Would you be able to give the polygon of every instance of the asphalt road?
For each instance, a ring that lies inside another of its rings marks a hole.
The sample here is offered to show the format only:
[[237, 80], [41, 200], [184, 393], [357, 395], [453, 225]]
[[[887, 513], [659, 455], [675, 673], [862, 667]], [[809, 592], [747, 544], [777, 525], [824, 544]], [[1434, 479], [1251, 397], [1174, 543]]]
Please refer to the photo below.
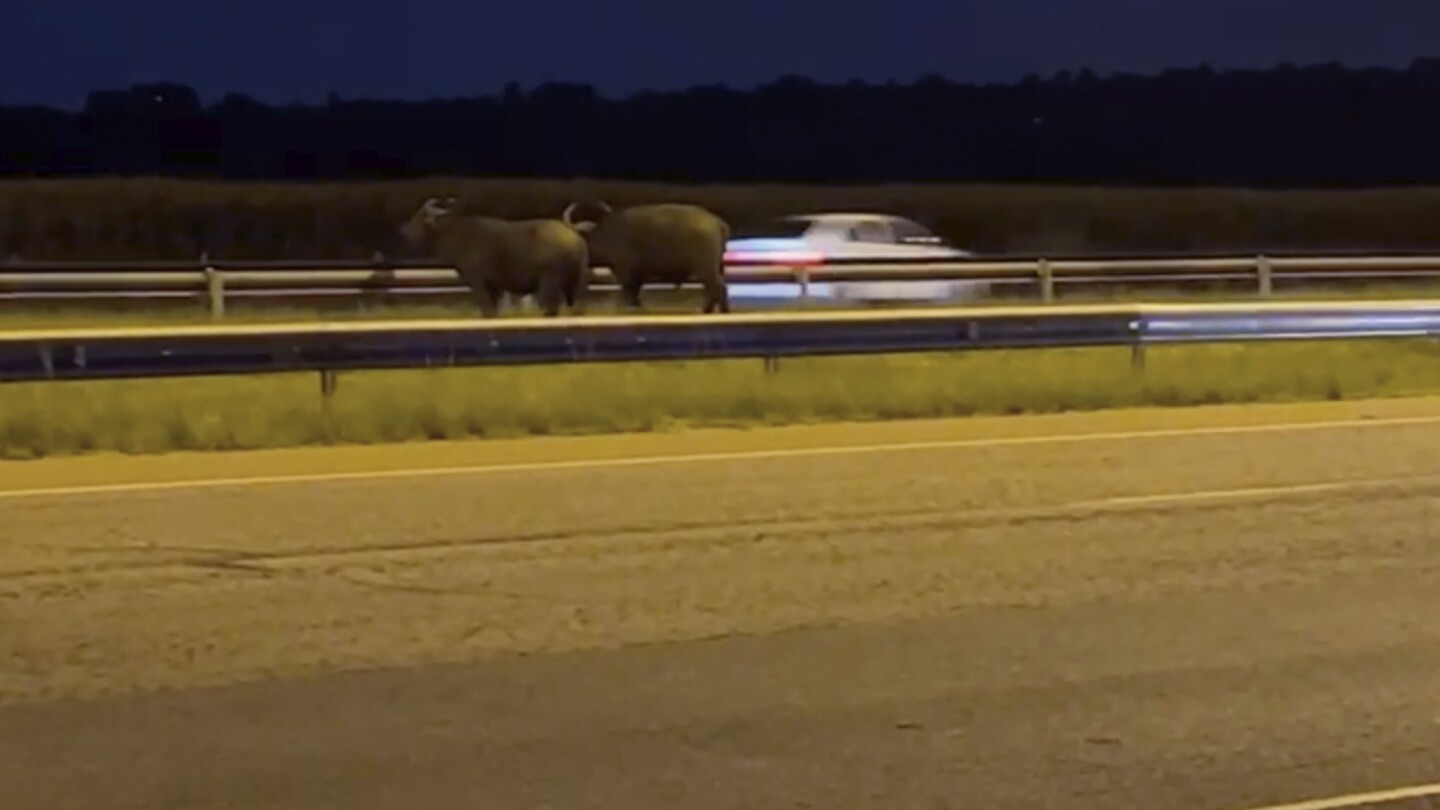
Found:
[[[165, 462], [77, 462], [23, 476], [0, 468], [0, 808], [16, 808], [941, 808], [1244, 808], [1440, 781], [1440, 402], [1415, 402], [841, 428], [578, 442], [440, 474], [339, 477], [317, 457], [280, 471], [276, 455], [239, 473], [312, 476], [297, 480], [145, 489]], [[623, 463], [628, 441], [643, 454], [708, 453], [699, 459]], [[92, 489], [58, 491], [66, 474]]]

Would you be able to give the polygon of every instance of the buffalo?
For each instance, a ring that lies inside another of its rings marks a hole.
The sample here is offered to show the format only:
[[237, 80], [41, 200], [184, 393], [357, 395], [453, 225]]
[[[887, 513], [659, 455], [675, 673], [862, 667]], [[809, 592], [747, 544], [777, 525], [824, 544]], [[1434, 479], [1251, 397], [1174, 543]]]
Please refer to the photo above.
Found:
[[590, 272], [589, 250], [586, 239], [565, 223], [556, 219], [508, 220], [483, 216], [460, 215], [458, 199], [451, 197], [427, 199], [400, 229], [408, 243], [455, 267], [485, 317], [496, 317], [502, 293], [518, 298], [532, 294], [548, 318], [558, 315], [563, 304], [578, 312]]
[[640, 308], [640, 290], [647, 283], [682, 285], [687, 282], [699, 282], [704, 288], [704, 312], [730, 312], [728, 291], [724, 275], [724, 253], [730, 237], [730, 227], [721, 217], [701, 207], [682, 204], [657, 204], [633, 206], [616, 211], [603, 201], [597, 204], [604, 211], [597, 220], [576, 222], [574, 215], [580, 203], [573, 203], [563, 212], [562, 221], [584, 234], [589, 245], [591, 266], [608, 266], [621, 289], [622, 301], [629, 307]]

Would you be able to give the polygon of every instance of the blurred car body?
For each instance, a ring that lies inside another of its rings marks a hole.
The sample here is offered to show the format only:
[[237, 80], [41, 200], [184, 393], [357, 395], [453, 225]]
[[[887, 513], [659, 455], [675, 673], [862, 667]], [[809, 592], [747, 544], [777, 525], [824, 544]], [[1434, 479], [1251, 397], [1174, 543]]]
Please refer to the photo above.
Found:
[[[727, 243], [726, 264], [795, 267], [820, 264], [837, 259], [871, 260], [878, 264], [897, 259], [929, 259], [943, 261], [973, 258], [973, 254], [949, 244], [921, 224], [901, 216], [869, 213], [817, 213], [781, 217], [736, 233]], [[900, 280], [892, 281], [811, 281], [808, 296], [842, 302], [862, 303], [892, 301], [949, 302], [972, 299], [984, 294], [988, 286], [983, 282], [952, 280]], [[801, 294], [797, 286], [735, 283], [731, 285], [732, 293], [744, 298], [796, 298]]]

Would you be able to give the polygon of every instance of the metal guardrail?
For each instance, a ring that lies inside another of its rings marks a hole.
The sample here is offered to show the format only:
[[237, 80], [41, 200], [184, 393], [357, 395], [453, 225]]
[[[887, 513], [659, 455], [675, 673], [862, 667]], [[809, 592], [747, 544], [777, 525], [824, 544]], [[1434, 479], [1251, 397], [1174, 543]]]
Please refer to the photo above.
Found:
[[1410, 302], [1081, 306], [677, 316], [470, 320], [19, 331], [0, 333], [0, 381], [71, 380], [320, 371], [324, 393], [333, 392], [335, 372], [346, 370], [662, 360], [800, 356], [1034, 348], [1129, 346], [1140, 361], [1145, 346], [1168, 343], [1429, 336], [1440, 335], [1440, 299]]
[[[1273, 295], [1277, 283], [1404, 283], [1440, 279], [1440, 255], [1399, 254], [1391, 255], [1321, 255], [968, 259], [942, 262], [927, 259], [867, 260], [833, 260], [817, 265], [762, 265], [751, 262], [728, 265], [727, 276], [733, 285], [792, 285], [799, 299], [807, 298], [822, 285], [850, 282], [964, 281], [1031, 288], [1042, 303], [1056, 302], [1058, 288], [1068, 285], [1187, 285], [1225, 283], [1249, 287], [1261, 299]], [[465, 291], [452, 269], [425, 262], [271, 262], [213, 261], [204, 259], [188, 262], [118, 263], [0, 262], [0, 301], [178, 299], [203, 300], [215, 317], [223, 316], [228, 299], [289, 300], [351, 296], [381, 296], [412, 298], [461, 295]], [[613, 289], [607, 268], [597, 268], [594, 286], [600, 290]]]

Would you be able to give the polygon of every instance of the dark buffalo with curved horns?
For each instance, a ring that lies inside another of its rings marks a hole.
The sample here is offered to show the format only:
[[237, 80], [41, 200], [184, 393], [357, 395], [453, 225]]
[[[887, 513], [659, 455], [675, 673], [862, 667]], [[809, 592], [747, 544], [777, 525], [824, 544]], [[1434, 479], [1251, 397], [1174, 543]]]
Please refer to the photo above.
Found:
[[730, 237], [730, 227], [721, 217], [701, 207], [675, 203], [642, 205], [615, 210], [602, 201], [597, 204], [603, 213], [597, 220], [576, 222], [575, 215], [580, 203], [573, 203], [563, 212], [562, 221], [584, 234], [589, 244], [591, 265], [609, 267], [621, 289], [622, 299], [627, 306], [639, 308], [641, 288], [648, 283], [681, 285], [687, 282], [697, 282], [705, 288], [704, 312], [730, 312], [729, 298], [724, 273], [724, 252]]
[[510, 220], [461, 214], [459, 201], [455, 197], [428, 198], [400, 229], [408, 242], [456, 268], [485, 317], [497, 316], [501, 294], [534, 296], [546, 316], [557, 316], [563, 303], [578, 312], [590, 272], [589, 249], [585, 238], [559, 219]]

